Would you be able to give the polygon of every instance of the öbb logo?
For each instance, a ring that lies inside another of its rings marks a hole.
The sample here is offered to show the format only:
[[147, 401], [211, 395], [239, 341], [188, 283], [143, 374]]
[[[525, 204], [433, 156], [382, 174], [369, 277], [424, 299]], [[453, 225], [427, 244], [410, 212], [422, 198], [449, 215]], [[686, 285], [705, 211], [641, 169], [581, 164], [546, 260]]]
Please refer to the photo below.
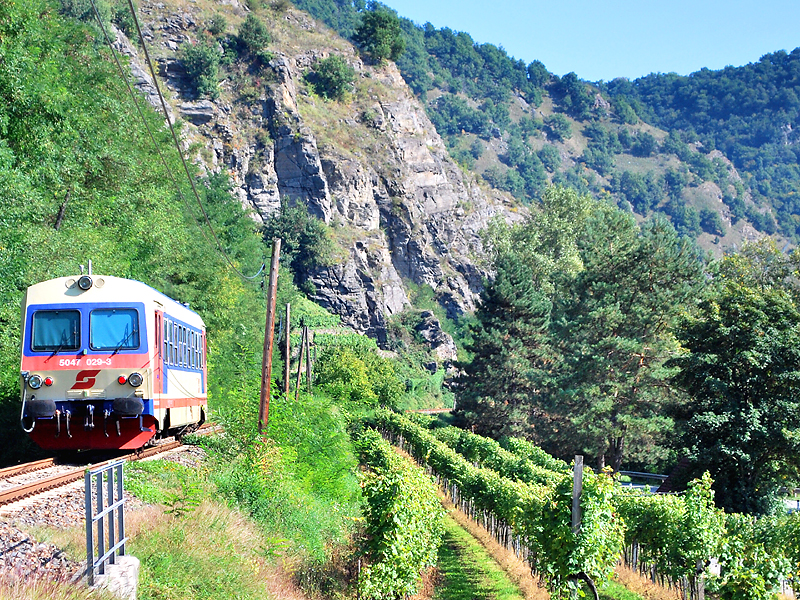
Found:
[[82, 370], [76, 376], [76, 381], [71, 389], [75, 390], [88, 389], [95, 385], [96, 377], [100, 372], [100, 370]]

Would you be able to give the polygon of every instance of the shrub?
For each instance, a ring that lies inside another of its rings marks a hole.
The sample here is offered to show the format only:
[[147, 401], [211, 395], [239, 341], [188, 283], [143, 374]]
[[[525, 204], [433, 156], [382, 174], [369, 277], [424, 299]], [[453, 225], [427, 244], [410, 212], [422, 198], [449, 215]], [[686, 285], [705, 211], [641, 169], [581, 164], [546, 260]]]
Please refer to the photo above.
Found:
[[179, 56], [196, 94], [214, 99], [219, 95], [218, 86], [218, 72], [220, 56], [216, 49], [207, 39], [203, 38], [194, 44], [187, 42], [181, 46]]
[[342, 100], [346, 92], [351, 89], [355, 79], [355, 70], [341, 56], [333, 55], [317, 62], [312, 72], [305, 77], [313, 87], [316, 93], [326, 99], [333, 100]]
[[213, 35], [216, 36], [220, 35], [226, 31], [227, 25], [227, 20], [223, 15], [219, 14], [215, 14], [210, 20], [207, 26], [208, 31]]
[[258, 18], [252, 14], [249, 14], [246, 19], [241, 25], [238, 32], [238, 38], [241, 45], [249, 52], [253, 54], [257, 54], [263, 50], [271, 41], [271, 37], [264, 23]]
[[399, 19], [396, 14], [383, 9], [366, 11], [363, 15], [361, 23], [355, 31], [354, 40], [366, 55], [378, 63], [386, 59], [395, 60], [404, 52], [405, 46]]
[[545, 118], [545, 123], [549, 135], [558, 141], [562, 141], [568, 139], [572, 136], [572, 130], [569, 120], [564, 115], [558, 114], [554, 114]]
[[403, 394], [403, 387], [395, 372], [391, 362], [366, 349], [333, 345], [322, 351], [316, 366], [316, 383], [320, 386], [336, 401], [369, 407], [379, 404], [394, 406]]

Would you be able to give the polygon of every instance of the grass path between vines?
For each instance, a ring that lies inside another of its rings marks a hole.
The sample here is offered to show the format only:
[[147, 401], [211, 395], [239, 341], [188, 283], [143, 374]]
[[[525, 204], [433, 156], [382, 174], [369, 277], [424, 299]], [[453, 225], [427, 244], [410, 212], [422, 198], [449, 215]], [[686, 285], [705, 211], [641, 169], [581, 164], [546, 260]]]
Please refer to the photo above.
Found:
[[433, 596], [434, 600], [525, 600], [519, 589], [511, 580], [504, 571], [477, 540], [451, 517], [447, 516], [444, 523], [445, 529], [443, 543], [440, 549], [438, 565], [440, 582]]
[[[489, 600], [549, 600], [549, 594], [539, 586], [526, 564], [501, 545], [482, 527], [456, 508], [442, 496], [442, 501], [449, 514], [446, 523], [446, 536], [440, 556], [439, 568], [441, 581], [434, 596], [436, 600], [484, 599]], [[448, 581], [447, 575], [448, 551], [458, 555], [460, 569], [454, 570], [450, 579], [454, 582], [451, 591], [447, 589]], [[459, 592], [458, 581], [463, 585], [472, 582], [474, 593], [467, 588]]]

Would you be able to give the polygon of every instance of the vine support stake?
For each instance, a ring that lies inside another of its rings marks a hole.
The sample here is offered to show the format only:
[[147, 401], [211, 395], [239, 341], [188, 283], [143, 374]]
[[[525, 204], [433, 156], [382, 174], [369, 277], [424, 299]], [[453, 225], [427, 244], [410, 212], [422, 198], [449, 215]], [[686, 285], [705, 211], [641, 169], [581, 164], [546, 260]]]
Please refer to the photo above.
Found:
[[272, 362], [277, 285], [281, 240], [276, 238], [273, 242], [267, 301], [265, 333], [262, 361], [262, 367], [260, 397], [259, 418], [258, 429], [261, 434], [265, 436], [269, 415], [269, 402], [271, 390]]
[[581, 518], [581, 508], [580, 504], [582, 489], [583, 459], [583, 455], [576, 455], [575, 459], [573, 477], [572, 514], [572, 531], [576, 536], [580, 530]]
[[286, 399], [288, 400], [290, 396], [290, 365], [291, 359], [290, 328], [290, 316], [291, 314], [290, 303], [286, 303], [286, 309], [285, 320], [286, 324], [285, 333], [285, 354], [284, 384]]

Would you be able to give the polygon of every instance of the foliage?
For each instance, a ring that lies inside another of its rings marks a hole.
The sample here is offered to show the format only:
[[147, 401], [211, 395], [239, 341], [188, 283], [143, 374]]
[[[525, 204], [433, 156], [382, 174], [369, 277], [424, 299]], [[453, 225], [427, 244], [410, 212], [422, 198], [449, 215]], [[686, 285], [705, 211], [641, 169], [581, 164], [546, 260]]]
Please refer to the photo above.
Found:
[[373, 429], [364, 432], [357, 441], [362, 460], [372, 470], [361, 478], [365, 502], [365, 527], [368, 538], [367, 551], [371, 560], [361, 571], [359, 579], [359, 598], [379, 600], [404, 598], [418, 591], [422, 571], [435, 564], [443, 532], [442, 521], [444, 511], [439, 501], [435, 484], [423, 470], [401, 457]]
[[490, 469], [509, 479], [537, 485], [552, 486], [563, 478], [563, 473], [567, 471], [566, 463], [559, 472], [550, 470], [526, 458], [518, 456], [506, 450], [497, 441], [454, 427], [433, 429], [433, 436], [447, 445], [468, 460], [482, 467]]
[[354, 518], [358, 515], [361, 496], [355, 471], [357, 463], [345, 426], [345, 416], [339, 408], [324, 396], [311, 397], [301, 392], [298, 403], [277, 393], [270, 401], [269, 438], [266, 442], [256, 430], [259, 398], [257, 391], [238, 398], [238, 404], [230, 403], [222, 415], [226, 433], [224, 438], [204, 438], [203, 444], [210, 454], [210, 477], [221, 496], [257, 521], [272, 538], [271, 551], [290, 552], [306, 571], [323, 573], [322, 565], [348, 541], [353, 532]]
[[271, 42], [271, 36], [265, 24], [254, 14], [250, 13], [240, 26], [238, 32], [238, 41], [245, 50], [254, 56], [258, 56]]
[[577, 441], [586, 453], [597, 457], [601, 467], [607, 458], [615, 471], [620, 469], [624, 455], [643, 461], [655, 459], [672, 424], [662, 415], [670, 397], [663, 383], [670, 374], [665, 364], [678, 350], [669, 332], [684, 303], [695, 297], [703, 283], [701, 262], [691, 244], [679, 238], [673, 228], [661, 218], [638, 227], [631, 215], [603, 206], [589, 218], [578, 245], [584, 268], [575, 277], [565, 280], [560, 291], [551, 333], [564, 359], [555, 366], [556, 382], [552, 395], [539, 405], [554, 419], [559, 431], [550, 435], [573, 444]]
[[401, 31], [400, 22], [395, 12], [381, 6], [377, 5], [362, 13], [360, 25], [356, 29], [353, 36], [354, 40], [364, 53], [374, 61], [381, 62], [388, 59], [395, 62], [405, 49], [405, 42]]
[[711, 488], [712, 481], [706, 472], [702, 478], [691, 482], [685, 495], [680, 496], [621, 491], [617, 493], [615, 503], [626, 526], [625, 545], [639, 544], [640, 550], [639, 559], [642, 563], [655, 565], [659, 572], [676, 579], [686, 576], [692, 583], [699, 574], [698, 565], [706, 567], [711, 557], [717, 556], [725, 533], [725, 517], [721, 510], [714, 507], [714, 494]]
[[196, 94], [214, 99], [218, 97], [219, 69], [220, 56], [215, 43], [203, 37], [195, 43], [185, 42], [181, 45], [179, 55], [181, 62], [192, 85]]
[[500, 440], [500, 445], [505, 449], [517, 456], [524, 458], [533, 463], [552, 471], [560, 472], [568, 469], [568, 465], [563, 461], [553, 457], [537, 446], [526, 440], [512, 437], [505, 437]]
[[684, 316], [677, 334], [685, 353], [675, 359], [673, 363], [681, 369], [674, 379], [692, 398], [677, 408], [677, 415], [683, 423], [682, 443], [695, 461], [707, 465], [713, 475], [721, 505], [730, 510], [751, 513], [769, 512], [778, 506], [777, 491], [787, 477], [793, 479], [798, 475], [797, 453], [800, 430], [800, 414], [796, 399], [800, 375], [800, 314], [796, 302], [796, 288], [788, 275], [794, 268], [770, 241], [744, 248], [741, 255], [724, 258], [714, 285], [693, 311]]
[[355, 79], [355, 70], [341, 56], [332, 55], [315, 63], [312, 72], [308, 74], [307, 78], [311, 83], [316, 93], [326, 99], [337, 100], [342, 100], [347, 92], [351, 89]]
[[476, 467], [467, 459], [434, 438], [430, 432], [399, 415], [386, 411], [377, 411], [375, 417], [378, 424], [406, 441], [415, 457], [429, 465], [437, 474], [458, 487], [462, 498], [471, 500], [477, 509], [489, 511], [523, 537], [530, 546], [532, 565], [544, 578], [554, 597], [568, 597], [569, 591], [577, 586], [575, 577], [581, 573], [598, 582], [609, 577], [621, 551], [623, 538], [623, 527], [612, 506], [613, 479], [605, 475], [596, 476], [588, 471], [583, 473], [585, 494], [581, 502], [583, 514], [582, 527], [576, 536], [571, 529], [572, 482], [566, 474], [552, 488], [512, 481], [489, 469]]
[[617, 470], [625, 453], [637, 460], [656, 460], [665, 455], [662, 436], [672, 425], [663, 413], [667, 401], [665, 361], [678, 350], [668, 331], [683, 302], [694, 296], [701, 283], [702, 266], [693, 248], [661, 218], [638, 227], [632, 216], [611, 206], [561, 188], [550, 188], [545, 194], [542, 210], [515, 227], [491, 225], [490, 236], [495, 276], [483, 292], [469, 348], [474, 358], [464, 365], [457, 405], [461, 422], [493, 437], [522, 436], [540, 442], [564, 457], [585, 452], [603, 464], [607, 456]]
[[782, 526], [775, 518], [764, 517], [760, 519], [738, 514], [728, 514], [725, 520], [726, 535], [723, 539], [719, 559], [721, 570], [720, 576], [709, 581], [708, 590], [717, 593], [722, 600], [772, 600], [776, 598], [782, 581], [793, 569], [793, 565], [783, 551]]
[[388, 360], [381, 357], [374, 351], [358, 349], [337, 344], [324, 347], [317, 360], [315, 378], [316, 384], [334, 399], [353, 409], [357, 406], [368, 407], [377, 405], [396, 406], [404, 388], [396, 375], [392, 363]]
[[579, 271], [582, 267], [577, 248], [577, 237], [581, 231], [583, 222], [595, 205], [591, 199], [562, 188], [549, 188], [545, 194], [540, 211], [533, 214], [526, 225], [510, 228], [498, 222], [490, 224], [489, 232], [495, 277], [486, 287], [481, 297], [467, 350], [473, 354], [472, 360], [461, 365], [464, 370], [458, 389], [457, 413], [464, 422], [476, 426], [478, 432], [496, 437], [504, 435], [530, 435], [530, 420], [535, 416], [528, 410], [531, 399], [539, 388], [546, 383], [548, 366], [555, 358], [547, 337], [552, 307], [552, 274], [557, 271], [568, 273]]
[[563, 141], [572, 137], [572, 131], [570, 122], [561, 114], [556, 113], [545, 118], [544, 122], [550, 136], [557, 141]]
[[302, 201], [292, 205], [287, 198], [281, 204], [281, 210], [265, 221], [262, 229], [264, 240], [269, 243], [278, 238], [282, 240], [281, 249], [284, 264], [289, 264], [295, 282], [302, 291], [312, 295], [315, 291], [309, 281], [309, 276], [314, 269], [328, 264], [333, 258], [334, 248], [329, 229], [322, 220], [309, 214], [307, 206]]
[[217, 13], [210, 19], [207, 25], [207, 30], [214, 36], [218, 36], [222, 34], [226, 31], [228, 24], [227, 20], [223, 14]]
[[[759, 61], [740, 67], [726, 67], [720, 70], [703, 69], [688, 76], [669, 74], [653, 74], [633, 80], [618, 79], [602, 85], [617, 105], [633, 107], [640, 118], [669, 132], [674, 141], [679, 136], [683, 143], [701, 141], [706, 152], [716, 148], [722, 151], [739, 170], [751, 178], [751, 188], [756, 198], [768, 200], [774, 208], [781, 234], [797, 236], [798, 222], [795, 217], [800, 211], [798, 200], [798, 159], [791, 129], [800, 112], [800, 81], [797, 76], [797, 66], [800, 62], [800, 48], [789, 53], [780, 51], [764, 55]], [[673, 142], [673, 149], [681, 146]]]

